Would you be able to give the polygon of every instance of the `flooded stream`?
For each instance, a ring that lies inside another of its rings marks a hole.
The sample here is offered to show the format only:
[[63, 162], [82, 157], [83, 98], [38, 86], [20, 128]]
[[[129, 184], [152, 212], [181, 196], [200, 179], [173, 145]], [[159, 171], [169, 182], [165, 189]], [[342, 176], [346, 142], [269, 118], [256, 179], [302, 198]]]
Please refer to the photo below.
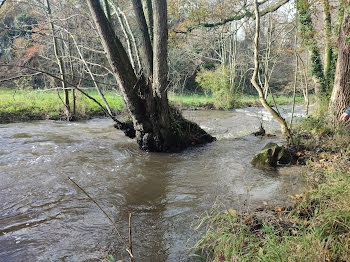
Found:
[[[273, 205], [285, 203], [291, 195], [301, 191], [303, 180], [294, 169], [283, 168], [277, 171], [263, 171], [253, 168], [250, 163], [251, 157], [269, 142], [283, 142], [278, 138], [259, 138], [248, 134], [257, 130], [261, 120], [269, 133], [278, 133], [279, 126], [260, 107], [229, 111], [185, 111], [186, 118], [197, 122], [210, 133], [218, 138], [216, 142], [176, 154], [147, 153], [138, 149], [135, 141], [128, 139], [113, 127], [112, 121], [108, 119], [96, 119], [82, 122], [70, 123], [55, 121], [41, 121], [0, 125], [0, 262], [25, 261], [95, 261], [108, 254], [113, 254], [116, 259], [125, 259], [127, 255], [122, 243], [101, 211], [77, 188], [66, 177], [71, 177], [99, 202], [116, 223], [123, 236], [127, 237], [129, 212], [133, 214], [133, 245], [135, 261], [192, 261], [188, 258], [189, 250], [200, 233], [194, 230], [199, 218], [216, 203], [228, 208], [249, 209], [261, 205], [263, 200]], [[298, 115], [302, 114], [302, 110], [297, 110]]]

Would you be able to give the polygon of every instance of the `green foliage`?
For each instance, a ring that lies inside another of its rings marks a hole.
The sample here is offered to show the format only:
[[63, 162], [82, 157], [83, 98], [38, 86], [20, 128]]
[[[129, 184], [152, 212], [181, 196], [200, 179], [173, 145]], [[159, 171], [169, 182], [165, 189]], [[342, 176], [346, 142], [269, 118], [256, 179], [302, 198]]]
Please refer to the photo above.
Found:
[[312, 113], [313, 116], [321, 119], [327, 117], [329, 113], [329, 95], [327, 94], [320, 94], [322, 95], [315, 99], [317, 99], [317, 103], [315, 103]]
[[196, 81], [202, 88], [211, 92], [214, 98], [214, 103], [215, 107], [228, 109], [233, 107], [235, 103], [233, 87], [230, 85], [229, 78], [229, 70], [223, 66], [222, 66], [215, 69], [214, 71], [210, 70], [203, 69], [197, 74]]
[[28, 76], [30, 77], [25, 77], [19, 78], [19, 79], [14, 81], [15, 84], [17, 89], [22, 90], [28, 90], [32, 89], [31, 80], [32, 82], [32, 77]]
[[333, 89], [335, 74], [336, 70], [336, 66], [338, 57], [338, 50], [336, 48], [332, 48], [331, 51], [331, 61], [329, 73], [328, 79], [330, 79], [329, 88], [329, 92]]
[[302, 33], [305, 38], [309, 38], [313, 36], [313, 29], [311, 13], [310, 9], [310, 5], [309, 1], [305, 0], [297, 0], [296, 3], [297, 5], [299, 25], [299, 29]]
[[335, 127], [328, 120], [327, 116], [319, 117], [311, 116], [301, 122], [300, 122], [296, 129], [296, 134], [301, 134], [302, 140], [298, 142], [310, 150], [329, 151], [340, 152], [346, 150], [350, 153], [350, 129], [344, 122]]
[[325, 80], [320, 52], [315, 39], [315, 32], [313, 27], [310, 6], [310, 2], [307, 0], [298, 0], [296, 3], [297, 5], [299, 25], [299, 31], [301, 32], [304, 39], [311, 52], [311, 71], [312, 75], [316, 77], [320, 82], [322, 87], [326, 86]]
[[325, 80], [324, 75], [322, 62], [320, 53], [319, 49], [316, 44], [314, 42], [311, 48], [312, 53], [311, 56], [311, 73], [312, 75], [317, 77], [320, 81], [321, 86], [324, 87], [325, 85]]
[[326, 133], [330, 130], [328, 126], [327, 128], [326, 121], [327, 120], [323, 117], [316, 117], [310, 116], [301, 122], [298, 127], [298, 130], [301, 130], [309, 132], [313, 135]]
[[350, 42], [350, 35], [346, 36], [346, 40], [349, 44]]

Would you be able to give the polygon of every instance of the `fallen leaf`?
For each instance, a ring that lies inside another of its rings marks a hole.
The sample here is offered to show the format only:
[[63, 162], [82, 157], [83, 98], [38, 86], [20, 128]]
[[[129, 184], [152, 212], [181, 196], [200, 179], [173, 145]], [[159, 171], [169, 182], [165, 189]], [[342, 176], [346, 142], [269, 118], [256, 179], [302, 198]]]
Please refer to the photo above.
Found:
[[229, 214], [233, 217], [236, 217], [237, 216], [237, 212], [233, 209], [228, 209]]
[[299, 199], [302, 198], [302, 194], [297, 194], [293, 197], [295, 197], [295, 199]]
[[285, 208], [286, 207], [280, 206], [275, 206], [274, 210], [277, 212], [282, 212]]
[[252, 222], [252, 218], [249, 216], [247, 216], [244, 220], [243, 222], [246, 224], [248, 224]]

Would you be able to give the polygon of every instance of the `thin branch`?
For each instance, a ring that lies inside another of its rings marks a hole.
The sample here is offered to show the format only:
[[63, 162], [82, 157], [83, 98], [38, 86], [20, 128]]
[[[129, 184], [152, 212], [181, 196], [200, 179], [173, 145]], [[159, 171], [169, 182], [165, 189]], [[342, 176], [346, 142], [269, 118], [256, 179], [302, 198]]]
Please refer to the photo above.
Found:
[[3, 6], [6, 1], [7, 0], [3, 0], [0, 6], [0, 8]]
[[123, 242], [126, 248], [126, 250], [132, 259], [133, 256], [131, 250], [129, 249], [127, 241], [124, 239], [117, 228], [115, 223], [111, 218], [99, 204], [96, 200], [89, 195], [84, 189], [75, 182], [72, 178], [68, 177], [68, 179], [84, 193], [92, 202], [96, 204], [96, 205], [102, 212], [105, 216], [110, 222], [114, 229], [117, 234]]
[[132, 249], [132, 215], [133, 214], [129, 213], [129, 249], [128, 247], [129, 251], [127, 249], [127, 251], [131, 253], [129, 253], [130, 257], [130, 262], [134, 261], [133, 260]]
[[[195, 29], [202, 27], [207, 28], [213, 28], [219, 26], [224, 25], [230, 22], [235, 21], [241, 20], [244, 18], [251, 18], [255, 19], [255, 14], [247, 9], [247, 7], [245, 3], [240, 11], [239, 11], [233, 16], [218, 22], [214, 23], [200, 23], [197, 25], [190, 28], [185, 31], [175, 31], [175, 33], [188, 33], [194, 30]], [[279, 8], [290, 1], [291, 0], [281, 0], [279, 1], [273, 5], [266, 8], [260, 12], [260, 17], [262, 17], [268, 14], [278, 10]], [[258, 2], [258, 6], [265, 3], [267, 1], [263, 1], [259, 3]], [[241, 13], [242, 10], [244, 10], [244, 13]]]
[[23, 75], [23, 74], [15, 76], [10, 78], [4, 79], [0, 79], [0, 82], [3, 82], [15, 80], [15, 79], [25, 77], [30, 77], [35, 76], [43, 73], [39, 72], [36, 72], [38, 73]]

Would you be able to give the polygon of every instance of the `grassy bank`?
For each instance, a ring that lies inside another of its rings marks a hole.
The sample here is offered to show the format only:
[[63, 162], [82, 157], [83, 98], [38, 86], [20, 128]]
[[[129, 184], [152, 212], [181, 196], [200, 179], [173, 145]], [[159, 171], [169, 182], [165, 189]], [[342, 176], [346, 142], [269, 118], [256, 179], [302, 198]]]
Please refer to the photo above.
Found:
[[[24, 121], [40, 119], [52, 119], [57, 120], [65, 118], [63, 104], [55, 91], [26, 91], [18, 90], [0, 89], [0, 123], [19, 121]], [[78, 119], [86, 119], [98, 116], [104, 116], [104, 114], [100, 107], [93, 101], [78, 93], [76, 101], [76, 113]], [[113, 111], [118, 112], [124, 109], [124, 103], [121, 97], [111, 92], [107, 92], [105, 97]], [[97, 92], [93, 91], [87, 93], [103, 104]], [[63, 97], [63, 93], [61, 91], [59, 96]]]
[[330, 261], [350, 261], [350, 168], [349, 164], [350, 158], [350, 131], [348, 126], [335, 130], [326, 126], [321, 120], [307, 120], [304, 124], [303, 129], [299, 130], [298, 143], [295, 147], [299, 154], [307, 163], [307, 170], [305, 174], [308, 184], [308, 190], [302, 194], [293, 196], [294, 204], [288, 207], [267, 207], [248, 213], [238, 213], [233, 210], [226, 210], [208, 215], [202, 221], [206, 228], [206, 233], [197, 243], [195, 247], [199, 256], [205, 261], [303, 261], [307, 262]]
[[[182, 106], [185, 108], [194, 108], [192, 107], [206, 108], [210, 109], [214, 108], [214, 98], [210, 95], [200, 95], [196, 94], [190, 95], [177, 95], [171, 94], [169, 97], [172, 104], [178, 106]], [[261, 106], [257, 96], [251, 95], [236, 95], [234, 108], [240, 108], [254, 106]], [[275, 101], [277, 105], [292, 104], [293, 102], [293, 98], [288, 96], [276, 96]], [[303, 103], [303, 97], [296, 97], [296, 103]], [[274, 105], [274, 101], [270, 95], [267, 100], [271, 105]]]
[[[65, 119], [64, 107], [58, 96], [56, 91], [39, 91], [35, 90], [31, 91], [0, 89], [0, 123], [46, 119], [55, 119], [53, 120]], [[182, 95], [169, 94], [170, 103], [183, 109], [196, 108], [203, 108], [210, 109], [214, 107], [214, 101], [212, 96], [198, 95]], [[78, 92], [76, 103], [76, 119], [87, 119], [98, 116], [105, 116], [100, 107], [95, 103]], [[112, 92], [106, 92], [105, 96], [112, 110], [117, 113], [124, 109], [124, 103], [121, 97]], [[256, 96], [236, 96], [236, 108], [241, 107], [256, 106], [260, 105]], [[280, 105], [293, 103], [291, 97], [276, 97], [276, 103]], [[95, 91], [87, 91], [90, 95], [103, 104], [97, 92]], [[296, 102], [301, 102], [302, 98], [298, 97]], [[62, 98], [64, 93], [60, 92]], [[272, 104], [271, 98], [269, 98]]]

